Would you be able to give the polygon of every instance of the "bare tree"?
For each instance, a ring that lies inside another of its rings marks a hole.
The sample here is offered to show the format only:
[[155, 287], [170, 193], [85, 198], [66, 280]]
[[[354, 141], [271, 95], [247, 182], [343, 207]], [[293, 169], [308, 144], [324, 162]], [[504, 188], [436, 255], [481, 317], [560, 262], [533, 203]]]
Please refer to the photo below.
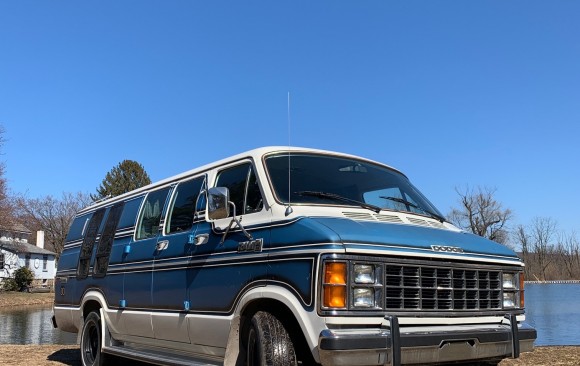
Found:
[[576, 256], [579, 250], [580, 245], [575, 232], [568, 234], [562, 232], [559, 233], [556, 247], [557, 259], [560, 269], [566, 272], [564, 274], [567, 278], [572, 279], [576, 278], [578, 271], [577, 260]]
[[535, 255], [539, 270], [543, 280], [546, 280], [546, 270], [553, 260], [554, 256], [554, 246], [551, 242], [556, 232], [557, 224], [552, 218], [544, 217], [537, 217], [532, 220], [531, 228], [532, 248]]
[[[8, 189], [6, 180], [5, 175], [5, 165], [3, 161], [0, 161], [0, 227], [6, 228], [10, 228], [14, 225], [13, 205], [12, 201], [8, 194]], [[0, 151], [5, 142], [4, 136], [5, 132], [4, 127], [0, 124]], [[2, 155], [1, 151], [0, 155]]]
[[515, 242], [520, 245], [522, 255], [522, 259], [525, 263], [524, 272], [525, 278], [531, 279], [533, 272], [533, 256], [530, 251], [531, 249], [531, 240], [530, 236], [527, 231], [526, 227], [522, 225], [518, 225], [515, 229], [513, 234]]
[[18, 213], [20, 219], [25, 226], [31, 230], [44, 230], [47, 248], [52, 249], [57, 253], [57, 260], [63, 249], [68, 230], [74, 217], [77, 212], [91, 201], [88, 195], [79, 192], [75, 194], [71, 193], [63, 193], [61, 198], [59, 199], [49, 195], [43, 198], [33, 199], [29, 199], [22, 197], [16, 198], [16, 206]]
[[507, 225], [513, 216], [511, 209], [504, 209], [501, 203], [495, 199], [496, 188], [478, 187], [475, 190], [467, 188], [463, 190], [456, 188], [461, 206], [460, 208], [453, 208], [451, 212], [447, 217], [450, 222], [465, 230], [505, 245], [507, 245], [509, 240], [509, 234]]

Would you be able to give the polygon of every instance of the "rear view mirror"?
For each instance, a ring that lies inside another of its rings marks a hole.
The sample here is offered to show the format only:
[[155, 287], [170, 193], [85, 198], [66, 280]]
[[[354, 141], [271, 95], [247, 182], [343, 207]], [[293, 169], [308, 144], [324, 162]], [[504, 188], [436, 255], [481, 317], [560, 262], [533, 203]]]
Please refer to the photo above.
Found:
[[228, 188], [222, 187], [216, 187], [208, 189], [208, 216], [210, 220], [213, 220], [226, 218], [230, 215], [229, 204], [229, 192]]

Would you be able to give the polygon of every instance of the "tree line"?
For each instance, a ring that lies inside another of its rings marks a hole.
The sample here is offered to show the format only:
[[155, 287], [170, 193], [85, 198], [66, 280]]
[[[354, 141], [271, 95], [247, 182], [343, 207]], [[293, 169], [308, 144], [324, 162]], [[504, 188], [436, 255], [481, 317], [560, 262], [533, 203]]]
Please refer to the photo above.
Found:
[[524, 273], [527, 280], [537, 281], [556, 280], [580, 280], [580, 242], [575, 232], [568, 233], [559, 229], [556, 221], [552, 218], [539, 216], [532, 219], [530, 223], [524, 224], [511, 225], [513, 220], [513, 210], [504, 207], [496, 198], [496, 189], [487, 187], [456, 189], [458, 196], [459, 207], [452, 209], [446, 218], [451, 222], [463, 230], [482, 236], [507, 246], [516, 251], [525, 264]]
[[[551, 280], [580, 279], [580, 243], [575, 232], [566, 233], [558, 229], [556, 220], [546, 217], [536, 217], [527, 225], [512, 225], [514, 214], [512, 210], [503, 206], [496, 198], [496, 189], [478, 186], [474, 188], [455, 189], [458, 196], [458, 205], [450, 210], [446, 217], [449, 222], [464, 230], [489, 239], [514, 249], [526, 264], [525, 271], [526, 278], [530, 280]], [[122, 194], [151, 183], [149, 176], [142, 165], [132, 160], [124, 160], [107, 172], [94, 194], [64, 192], [58, 197], [50, 195], [39, 198], [30, 198], [23, 194], [10, 194], [7, 185], [4, 162], [0, 162], [0, 229], [8, 229], [20, 223], [33, 232], [40, 230], [45, 232], [46, 248], [55, 252], [59, 256], [63, 249], [69, 227], [76, 213], [81, 209], [97, 201]], [[4, 129], [0, 125], [0, 152], [4, 142]]]

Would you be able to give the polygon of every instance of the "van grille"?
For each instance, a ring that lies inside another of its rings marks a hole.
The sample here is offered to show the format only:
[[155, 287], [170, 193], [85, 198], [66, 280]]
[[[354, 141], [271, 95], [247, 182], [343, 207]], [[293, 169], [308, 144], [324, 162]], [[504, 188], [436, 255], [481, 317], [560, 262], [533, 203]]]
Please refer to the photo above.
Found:
[[501, 271], [471, 269], [405, 265], [386, 264], [384, 281], [385, 287], [385, 309], [414, 310], [489, 310], [501, 309], [502, 304], [501, 283]]

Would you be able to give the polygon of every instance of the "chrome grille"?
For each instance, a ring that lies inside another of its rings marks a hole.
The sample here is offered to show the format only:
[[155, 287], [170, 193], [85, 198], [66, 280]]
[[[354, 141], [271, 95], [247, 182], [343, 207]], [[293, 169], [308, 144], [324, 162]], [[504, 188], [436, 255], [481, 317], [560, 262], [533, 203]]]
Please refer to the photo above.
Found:
[[385, 264], [385, 309], [391, 310], [395, 309], [402, 310], [475, 310], [500, 309], [502, 304], [501, 291], [501, 272], [492, 270], [482, 270], [462, 268], [452, 268], [406, 265]]

